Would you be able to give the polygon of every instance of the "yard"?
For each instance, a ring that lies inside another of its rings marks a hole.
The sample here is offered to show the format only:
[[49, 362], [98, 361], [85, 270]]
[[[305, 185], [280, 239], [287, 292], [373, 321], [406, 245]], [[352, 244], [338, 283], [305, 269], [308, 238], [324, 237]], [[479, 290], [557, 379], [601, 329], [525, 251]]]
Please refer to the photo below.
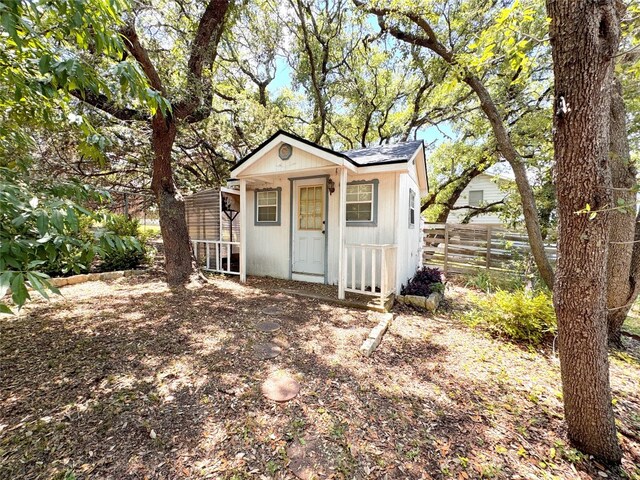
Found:
[[[559, 366], [550, 344], [535, 350], [494, 339], [464, 326], [455, 319], [467, 304], [465, 288], [453, 287], [441, 314], [428, 317], [408, 309], [396, 310], [396, 318], [378, 350], [368, 359], [359, 355], [358, 348], [378, 319], [376, 313], [354, 310], [269, 289], [269, 282], [253, 280], [245, 287], [232, 280], [216, 278], [207, 286], [173, 292], [160, 279], [150, 276], [80, 284], [63, 288], [64, 298], [34, 302], [17, 317], [0, 318], [0, 478], [111, 479], [140, 478], [293, 478], [292, 467], [300, 464], [300, 451], [318, 454], [317, 477], [402, 479], [423, 478], [640, 478], [640, 389], [640, 344], [629, 339], [627, 352], [611, 355], [611, 381], [625, 452], [624, 471], [611, 472], [567, 446], [562, 418]], [[263, 398], [259, 386], [276, 369], [291, 373], [301, 384], [300, 394], [287, 404], [277, 404]], [[256, 360], [252, 346], [269, 339], [283, 350], [274, 360]], [[277, 320], [283, 328], [272, 334], [258, 332], [254, 326], [262, 320]], [[263, 312], [273, 306], [283, 313], [274, 317]]]

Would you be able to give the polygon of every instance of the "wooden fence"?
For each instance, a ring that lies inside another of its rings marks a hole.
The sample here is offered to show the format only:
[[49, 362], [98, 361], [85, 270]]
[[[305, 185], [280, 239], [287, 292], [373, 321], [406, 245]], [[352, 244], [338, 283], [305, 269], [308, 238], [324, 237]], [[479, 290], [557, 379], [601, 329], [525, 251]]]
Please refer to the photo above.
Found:
[[[424, 224], [424, 235], [423, 264], [431, 266], [440, 266], [445, 273], [475, 274], [484, 269], [491, 272], [509, 274], [523, 271], [527, 265], [533, 266], [530, 253], [530, 247], [526, 233], [509, 230], [494, 225], [472, 224]], [[545, 244], [546, 253], [552, 263], [556, 261], [556, 244]]]

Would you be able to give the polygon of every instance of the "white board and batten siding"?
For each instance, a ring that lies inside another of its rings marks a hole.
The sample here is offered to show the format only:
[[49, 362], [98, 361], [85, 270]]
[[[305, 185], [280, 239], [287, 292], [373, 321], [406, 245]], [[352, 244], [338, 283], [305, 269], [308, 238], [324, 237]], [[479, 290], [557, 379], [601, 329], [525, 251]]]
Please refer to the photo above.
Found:
[[[291, 221], [297, 221], [297, 215], [292, 219], [291, 210], [292, 206], [291, 195], [297, 195], [297, 181], [291, 182], [288, 178], [297, 178], [298, 174], [290, 176], [284, 175], [271, 178], [271, 183], [262, 185], [249, 185], [247, 192], [247, 222], [249, 226], [247, 230], [247, 274], [252, 275], [272, 276], [278, 278], [288, 278], [290, 271], [290, 252], [294, 247], [290, 241]], [[365, 226], [347, 225], [345, 232], [345, 244], [396, 244], [395, 211], [398, 201], [395, 194], [396, 174], [392, 172], [380, 174], [349, 176], [348, 181], [378, 181], [377, 216], [377, 226]], [[325, 227], [327, 238], [326, 264], [328, 269], [327, 280], [328, 284], [338, 284], [338, 267], [340, 251], [338, 240], [339, 216], [339, 175], [334, 167], [330, 173], [318, 173], [317, 185], [326, 185], [328, 174], [335, 184], [335, 192], [328, 195], [328, 221]], [[255, 222], [255, 206], [256, 190], [280, 188], [280, 225], [260, 225]], [[312, 179], [305, 179], [306, 184], [313, 184]]]
[[[402, 285], [407, 283], [422, 263], [423, 233], [423, 221], [420, 212], [421, 197], [427, 192], [421, 192], [415, 175], [412, 175], [410, 170], [410, 174], [399, 174], [398, 196], [399, 200], [397, 231], [397, 264], [396, 292], [400, 293]], [[409, 214], [410, 191], [416, 192], [413, 198], [414, 206], [414, 226], [410, 225]]]
[[[340, 170], [335, 164], [294, 147], [291, 159], [284, 162], [279, 159], [276, 146], [245, 172], [253, 177], [253, 181], [247, 184], [247, 229], [246, 233], [247, 251], [247, 273], [251, 275], [270, 276], [278, 278], [289, 278], [291, 272], [290, 259], [294, 245], [290, 237], [292, 219], [297, 222], [297, 215], [291, 215], [292, 195], [297, 195], [296, 178], [317, 176], [316, 180], [305, 178], [304, 183], [323, 185], [325, 189], [328, 175], [335, 184], [335, 192], [328, 195], [328, 219], [325, 230], [327, 238], [326, 262], [327, 272], [326, 279], [329, 284], [338, 284], [340, 250], [339, 239], [339, 214]], [[412, 165], [408, 174], [395, 171], [379, 172], [357, 175], [352, 172], [348, 173], [348, 182], [361, 181], [377, 181], [377, 225], [358, 225], [348, 224], [345, 229], [345, 244], [397, 244], [396, 259], [396, 292], [411, 277], [420, 263], [422, 243], [419, 206], [421, 195], [426, 194], [418, 188], [416, 166]], [[274, 224], [256, 224], [256, 192], [262, 189], [275, 189], [280, 191], [279, 221]], [[409, 188], [415, 192], [416, 211], [416, 226], [409, 230]], [[360, 257], [356, 257], [356, 271], [360, 271]], [[365, 274], [370, 278], [370, 271]]]
[[[454, 205], [454, 207], [460, 207], [469, 205], [471, 192], [482, 192], [482, 204], [488, 204], [500, 201], [506, 196], [505, 192], [501, 190], [499, 186], [496, 182], [497, 177], [485, 173], [481, 173], [472, 179], [464, 190]], [[502, 221], [497, 213], [489, 213], [476, 216], [471, 219], [469, 223], [476, 224], [485, 224], [502, 225]], [[458, 210], [452, 210], [449, 214], [448, 223], [460, 223], [468, 213], [470, 209], [462, 209]]]
[[304, 176], [307, 171], [311, 176], [316, 169], [328, 168], [336, 168], [335, 164], [325, 159], [319, 157], [309, 152], [293, 147], [293, 151], [291, 156], [288, 160], [283, 160], [279, 157], [278, 150], [279, 145], [276, 146], [264, 154], [259, 161], [250, 166], [242, 175], [258, 176], [263, 175], [267, 176], [276, 175], [280, 173], [290, 173], [295, 172], [295, 176]]

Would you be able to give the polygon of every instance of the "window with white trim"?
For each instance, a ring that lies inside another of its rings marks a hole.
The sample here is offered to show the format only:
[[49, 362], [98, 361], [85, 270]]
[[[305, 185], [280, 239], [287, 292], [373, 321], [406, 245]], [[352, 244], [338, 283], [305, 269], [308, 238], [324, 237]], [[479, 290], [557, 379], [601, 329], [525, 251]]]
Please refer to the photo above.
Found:
[[256, 199], [257, 205], [256, 210], [257, 214], [256, 221], [259, 223], [275, 223], [279, 221], [278, 216], [278, 206], [279, 196], [277, 190], [256, 191]]
[[415, 202], [416, 194], [411, 188], [409, 191], [409, 226], [411, 227], [415, 226], [416, 212]]
[[351, 223], [364, 222], [374, 222], [374, 199], [375, 191], [373, 182], [370, 183], [365, 183], [351, 184], [347, 185], [346, 206], [346, 221]]
[[469, 206], [479, 207], [482, 204], [483, 200], [483, 190], [475, 190], [473, 191], [469, 191]]

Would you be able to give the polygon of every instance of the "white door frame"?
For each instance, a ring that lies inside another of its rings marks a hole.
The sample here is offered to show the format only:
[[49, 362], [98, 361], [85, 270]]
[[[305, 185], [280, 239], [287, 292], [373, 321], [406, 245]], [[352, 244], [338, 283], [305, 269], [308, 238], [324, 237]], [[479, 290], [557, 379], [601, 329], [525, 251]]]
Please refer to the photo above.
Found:
[[293, 198], [298, 195], [297, 185], [297, 181], [304, 180], [318, 180], [318, 183], [323, 183], [324, 193], [324, 206], [325, 210], [324, 215], [324, 249], [324, 284], [328, 284], [328, 266], [329, 222], [329, 192], [325, 182], [331, 175], [327, 174], [314, 175], [301, 177], [293, 177], [289, 178], [290, 184], [289, 192], [290, 202], [290, 225], [289, 248], [289, 279], [294, 279], [293, 275], [301, 279], [302, 275], [293, 273], [294, 253], [295, 244], [294, 240], [296, 225], [297, 212], [294, 212], [294, 207], [296, 203]]

